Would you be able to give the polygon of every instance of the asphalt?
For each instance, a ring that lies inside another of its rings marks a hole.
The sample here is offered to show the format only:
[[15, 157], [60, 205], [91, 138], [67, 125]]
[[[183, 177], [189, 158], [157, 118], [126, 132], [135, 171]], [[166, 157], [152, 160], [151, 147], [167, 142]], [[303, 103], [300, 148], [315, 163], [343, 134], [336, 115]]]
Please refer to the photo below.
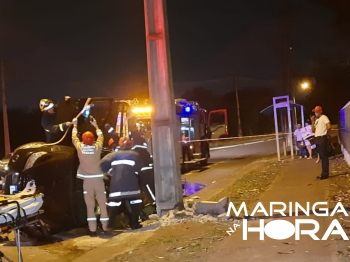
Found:
[[225, 189], [227, 185], [233, 183], [244, 175], [257, 168], [264, 162], [266, 158], [271, 159], [275, 156], [277, 161], [276, 148], [276, 144], [275, 140], [262, 140], [264, 141], [246, 142], [245, 144], [228, 146], [217, 150], [211, 150], [211, 157], [209, 163], [209, 165], [203, 168], [186, 173], [183, 176], [187, 183], [195, 185], [196, 184], [202, 184], [205, 188], [190, 195], [192, 197], [197, 197], [203, 200], [208, 200], [221, 191]]

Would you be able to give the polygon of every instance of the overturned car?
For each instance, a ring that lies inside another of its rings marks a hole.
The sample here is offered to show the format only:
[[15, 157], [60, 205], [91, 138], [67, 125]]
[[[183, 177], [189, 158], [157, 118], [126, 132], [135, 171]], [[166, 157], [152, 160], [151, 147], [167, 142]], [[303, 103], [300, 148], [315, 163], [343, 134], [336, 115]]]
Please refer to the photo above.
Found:
[[[35, 142], [26, 144], [19, 147], [12, 153], [0, 161], [0, 174], [5, 180], [4, 186], [5, 194], [13, 194], [24, 189], [28, 181], [33, 179], [36, 183], [37, 191], [44, 195], [44, 200], [43, 209], [45, 212], [42, 216], [43, 221], [49, 225], [52, 233], [79, 227], [84, 227], [87, 225], [86, 214], [86, 208], [83, 196], [82, 180], [76, 178], [76, 174], [79, 163], [76, 150], [72, 144], [71, 137], [71, 129], [70, 127], [59, 142], [51, 144], [40, 142]], [[89, 121], [90, 114], [97, 120], [98, 125], [104, 133], [104, 146], [101, 158], [112, 151], [108, 146], [108, 141], [111, 136], [105, 126], [116, 126], [117, 118], [120, 109], [113, 98], [101, 98], [86, 98], [72, 99], [58, 103], [56, 110], [56, 124], [60, 123], [70, 121], [78, 115], [78, 135], [80, 138], [82, 134], [87, 131], [95, 132]], [[105, 187], [108, 193], [108, 180]]]

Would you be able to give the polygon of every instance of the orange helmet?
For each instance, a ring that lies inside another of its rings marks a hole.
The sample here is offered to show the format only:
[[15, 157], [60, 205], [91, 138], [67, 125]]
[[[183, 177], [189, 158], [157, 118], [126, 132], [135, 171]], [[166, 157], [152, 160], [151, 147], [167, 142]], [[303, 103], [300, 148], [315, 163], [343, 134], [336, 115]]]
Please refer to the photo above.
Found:
[[86, 132], [82, 135], [82, 137], [83, 143], [87, 145], [93, 145], [93, 144], [95, 141], [95, 137], [92, 132], [88, 131]]
[[108, 140], [108, 146], [111, 147], [114, 143], [114, 139], [112, 138]]
[[129, 138], [125, 137], [121, 137], [119, 140], [119, 146], [122, 147], [127, 147], [131, 146], [131, 140], [130, 142]]

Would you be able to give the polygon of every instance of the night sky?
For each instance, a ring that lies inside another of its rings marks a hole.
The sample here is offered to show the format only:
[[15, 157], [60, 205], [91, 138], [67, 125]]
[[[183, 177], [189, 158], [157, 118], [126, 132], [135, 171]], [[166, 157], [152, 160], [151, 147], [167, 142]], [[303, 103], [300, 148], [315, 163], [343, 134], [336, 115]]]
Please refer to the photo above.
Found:
[[[2, 1], [1, 24], [3, 31], [0, 41], [3, 49], [2, 59], [6, 62], [5, 76], [9, 106], [22, 106], [37, 107], [40, 98], [51, 98], [56, 100], [66, 95], [77, 96], [112, 96], [116, 98], [126, 98], [130, 95], [139, 94], [146, 95], [148, 90], [143, 0], [85, 1]], [[169, 28], [173, 73], [173, 78], [175, 83], [207, 80], [235, 75], [263, 79], [281, 78], [282, 70], [280, 52], [280, 34], [286, 31], [281, 16], [281, 2], [290, 2], [289, 10], [292, 10], [288, 24], [290, 29], [290, 42], [293, 47], [293, 61], [306, 76], [314, 60], [321, 55], [338, 60], [333, 27], [334, 14], [327, 10], [306, 0], [283, 1], [279, 0], [244, 0], [240, 1], [214, 0], [210, 1], [198, 0], [168, 0]]]

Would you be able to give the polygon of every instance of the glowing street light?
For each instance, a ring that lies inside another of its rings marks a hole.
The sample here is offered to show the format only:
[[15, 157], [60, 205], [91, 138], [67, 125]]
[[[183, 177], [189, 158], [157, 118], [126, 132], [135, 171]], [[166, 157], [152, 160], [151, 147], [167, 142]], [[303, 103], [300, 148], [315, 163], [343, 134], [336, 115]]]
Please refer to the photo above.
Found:
[[[302, 88], [300, 89], [306, 90], [310, 88], [310, 83], [307, 81], [305, 81], [301, 83], [299, 81], [299, 85], [294, 86], [293, 91], [293, 100], [294, 104], [296, 103], [295, 96], [295, 91], [296, 91], [295, 89], [300, 86]], [[297, 111], [295, 106], [294, 109], [294, 113], [295, 127], [297, 123]], [[303, 128], [304, 127], [304, 123], [302, 123]]]
[[309, 88], [309, 83], [307, 82], [303, 82], [301, 85], [302, 89], [304, 89], [304, 90]]

